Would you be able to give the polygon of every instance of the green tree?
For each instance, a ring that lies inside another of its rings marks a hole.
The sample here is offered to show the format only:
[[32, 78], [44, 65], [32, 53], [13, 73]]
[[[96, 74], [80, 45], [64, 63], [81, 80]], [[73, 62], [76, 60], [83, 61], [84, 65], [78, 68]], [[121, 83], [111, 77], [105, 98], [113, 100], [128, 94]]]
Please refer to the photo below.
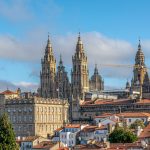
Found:
[[137, 120], [129, 126], [131, 127], [129, 128], [133, 129], [137, 129], [138, 125], [139, 126], [142, 128], [146, 127], [145, 126], [143, 121], [141, 120]]
[[17, 145], [15, 140], [15, 136], [11, 123], [9, 121], [8, 117], [6, 113], [4, 113], [0, 118], [0, 150], [18, 150], [18, 145]]
[[115, 128], [113, 132], [109, 135], [109, 141], [112, 143], [132, 143], [136, 141], [137, 140], [137, 136], [128, 129], [125, 129], [121, 127], [116, 127], [118, 128]]

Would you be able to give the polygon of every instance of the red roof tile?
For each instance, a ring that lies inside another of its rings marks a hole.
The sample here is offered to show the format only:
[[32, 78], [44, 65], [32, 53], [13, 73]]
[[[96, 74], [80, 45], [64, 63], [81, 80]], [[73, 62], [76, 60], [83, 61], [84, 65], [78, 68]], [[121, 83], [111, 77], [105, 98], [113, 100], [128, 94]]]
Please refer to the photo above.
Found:
[[50, 141], [44, 141], [42, 142], [37, 145], [36, 145], [32, 147], [38, 149], [47, 148], [51, 148], [55, 145], [58, 144]]
[[126, 112], [117, 114], [116, 115], [120, 117], [122, 116], [125, 117], [150, 117], [150, 113], [140, 112], [141, 113], [137, 112]]
[[9, 91], [11, 90], [7, 90], [3, 92], [0, 94], [8, 95], [17, 94], [17, 92]]
[[83, 132], [91, 132], [96, 131], [94, 130], [98, 127], [96, 126], [87, 126], [83, 128], [82, 131]]
[[150, 124], [146, 126], [141, 133], [139, 137], [140, 138], [150, 138]]
[[64, 127], [66, 128], [80, 128], [82, 126], [79, 124], [69, 124]]

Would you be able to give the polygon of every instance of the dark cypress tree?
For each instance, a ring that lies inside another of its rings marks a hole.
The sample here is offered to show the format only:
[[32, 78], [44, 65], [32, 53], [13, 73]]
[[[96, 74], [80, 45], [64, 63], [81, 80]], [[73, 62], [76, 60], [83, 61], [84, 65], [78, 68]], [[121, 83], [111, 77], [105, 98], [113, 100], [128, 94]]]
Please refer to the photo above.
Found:
[[11, 124], [6, 113], [4, 113], [0, 118], [0, 150], [18, 150], [18, 145], [16, 144], [15, 135]]

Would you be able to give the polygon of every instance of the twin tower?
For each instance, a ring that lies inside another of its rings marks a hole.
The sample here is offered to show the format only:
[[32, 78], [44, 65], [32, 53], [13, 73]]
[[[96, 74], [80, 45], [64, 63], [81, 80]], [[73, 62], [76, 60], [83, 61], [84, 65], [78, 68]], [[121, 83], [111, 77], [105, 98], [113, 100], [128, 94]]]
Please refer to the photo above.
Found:
[[61, 55], [60, 58], [59, 63], [57, 69], [56, 68], [56, 60], [53, 53], [53, 49], [50, 40], [48, 35], [48, 37], [47, 44], [45, 50], [44, 58], [41, 61], [42, 69], [40, 73], [40, 87], [39, 92], [41, 97], [50, 98], [52, 98], [69, 99], [72, 95], [74, 99], [75, 98], [79, 97], [80, 99], [84, 99], [84, 94], [85, 92], [94, 91], [99, 91], [104, 89], [104, 82], [98, 72], [97, 66], [95, 66], [94, 73], [91, 78], [89, 81], [89, 79], [88, 60], [86, 55], [85, 54], [83, 44], [79, 33], [78, 39], [77, 41], [75, 53], [72, 57], [72, 61], [71, 80], [71, 84], [70, 82], [62, 60]]

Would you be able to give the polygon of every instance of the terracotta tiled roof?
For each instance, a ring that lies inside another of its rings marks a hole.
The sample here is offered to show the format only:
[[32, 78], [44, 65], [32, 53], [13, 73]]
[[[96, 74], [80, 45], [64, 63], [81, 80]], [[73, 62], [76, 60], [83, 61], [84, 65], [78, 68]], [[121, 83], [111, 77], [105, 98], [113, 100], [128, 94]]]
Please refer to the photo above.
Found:
[[93, 117], [95, 118], [105, 118], [113, 115], [115, 114], [109, 113], [104, 113], [98, 116]]
[[[95, 101], [90, 101], [86, 102], [81, 105], [83, 107], [97, 105], [108, 105], [106, 104], [111, 105], [115, 105], [128, 104], [132, 103], [135, 101], [128, 99], [124, 99], [110, 100], [101, 100], [99, 99]], [[150, 99], [144, 99], [138, 102], [136, 102], [137, 104], [150, 103]]]
[[143, 100], [136, 102], [138, 103], [142, 103], [140, 104], [146, 103], [150, 103], [150, 99], [141, 99]]
[[126, 117], [134, 117], [132, 118], [137, 117], [150, 117], [150, 113], [140, 112], [141, 113], [137, 112], [126, 112], [117, 114], [115, 115], [121, 117], [121, 116]]
[[146, 126], [141, 133], [139, 137], [140, 138], [150, 138], [150, 124]]
[[97, 116], [94, 117], [97, 118], [106, 118], [114, 115], [120, 117], [126, 117], [124, 118], [130, 117], [134, 118], [143, 117], [150, 117], [150, 113], [142, 112], [138, 113], [140, 112], [125, 112], [123, 113], [114, 114], [110, 113], [105, 113], [101, 115]]
[[69, 148], [67, 147], [61, 147], [56, 150], [69, 150]]
[[80, 128], [82, 126], [79, 124], [69, 124], [64, 127], [66, 128]]
[[8, 90], [1, 92], [1, 94], [8, 95], [17, 94], [17, 92], [9, 91], [11, 90]]
[[106, 130], [108, 128], [104, 125], [100, 125], [102, 126], [96, 128], [95, 130]]
[[58, 128], [54, 131], [58, 131], [57, 132], [62, 130], [64, 127], [59, 127], [61, 128]]
[[101, 105], [112, 104], [110, 105], [123, 104], [132, 103], [133, 101], [129, 99], [125, 99], [113, 100], [101, 100], [99, 99], [95, 101], [91, 101], [91, 103], [86, 103], [82, 104], [82, 107], [89, 105]]
[[88, 144], [86, 145], [76, 145], [74, 149], [77, 150], [98, 150], [104, 146], [99, 146], [95, 144]]
[[110, 148], [107, 149], [110, 150], [114, 150], [118, 149], [119, 150], [125, 150], [131, 148], [138, 148], [136, 149], [141, 148], [142, 148], [141, 143], [136, 142], [134, 143], [124, 143], [126, 144], [120, 143], [116, 143], [110, 144]]
[[44, 141], [42, 142], [37, 145], [33, 146], [33, 148], [38, 149], [47, 148], [51, 148], [55, 145], [58, 144], [50, 141]]
[[91, 132], [96, 131], [94, 130], [98, 127], [96, 126], [87, 126], [83, 128], [82, 131], [85, 132]]
[[38, 138], [40, 137], [38, 136], [27, 136], [29, 137], [22, 138], [18, 140], [15, 141], [19, 142], [31, 142], [37, 139]]
[[92, 100], [88, 100], [86, 101], [85, 101], [81, 104], [84, 105], [89, 104], [93, 104], [95, 102]]

